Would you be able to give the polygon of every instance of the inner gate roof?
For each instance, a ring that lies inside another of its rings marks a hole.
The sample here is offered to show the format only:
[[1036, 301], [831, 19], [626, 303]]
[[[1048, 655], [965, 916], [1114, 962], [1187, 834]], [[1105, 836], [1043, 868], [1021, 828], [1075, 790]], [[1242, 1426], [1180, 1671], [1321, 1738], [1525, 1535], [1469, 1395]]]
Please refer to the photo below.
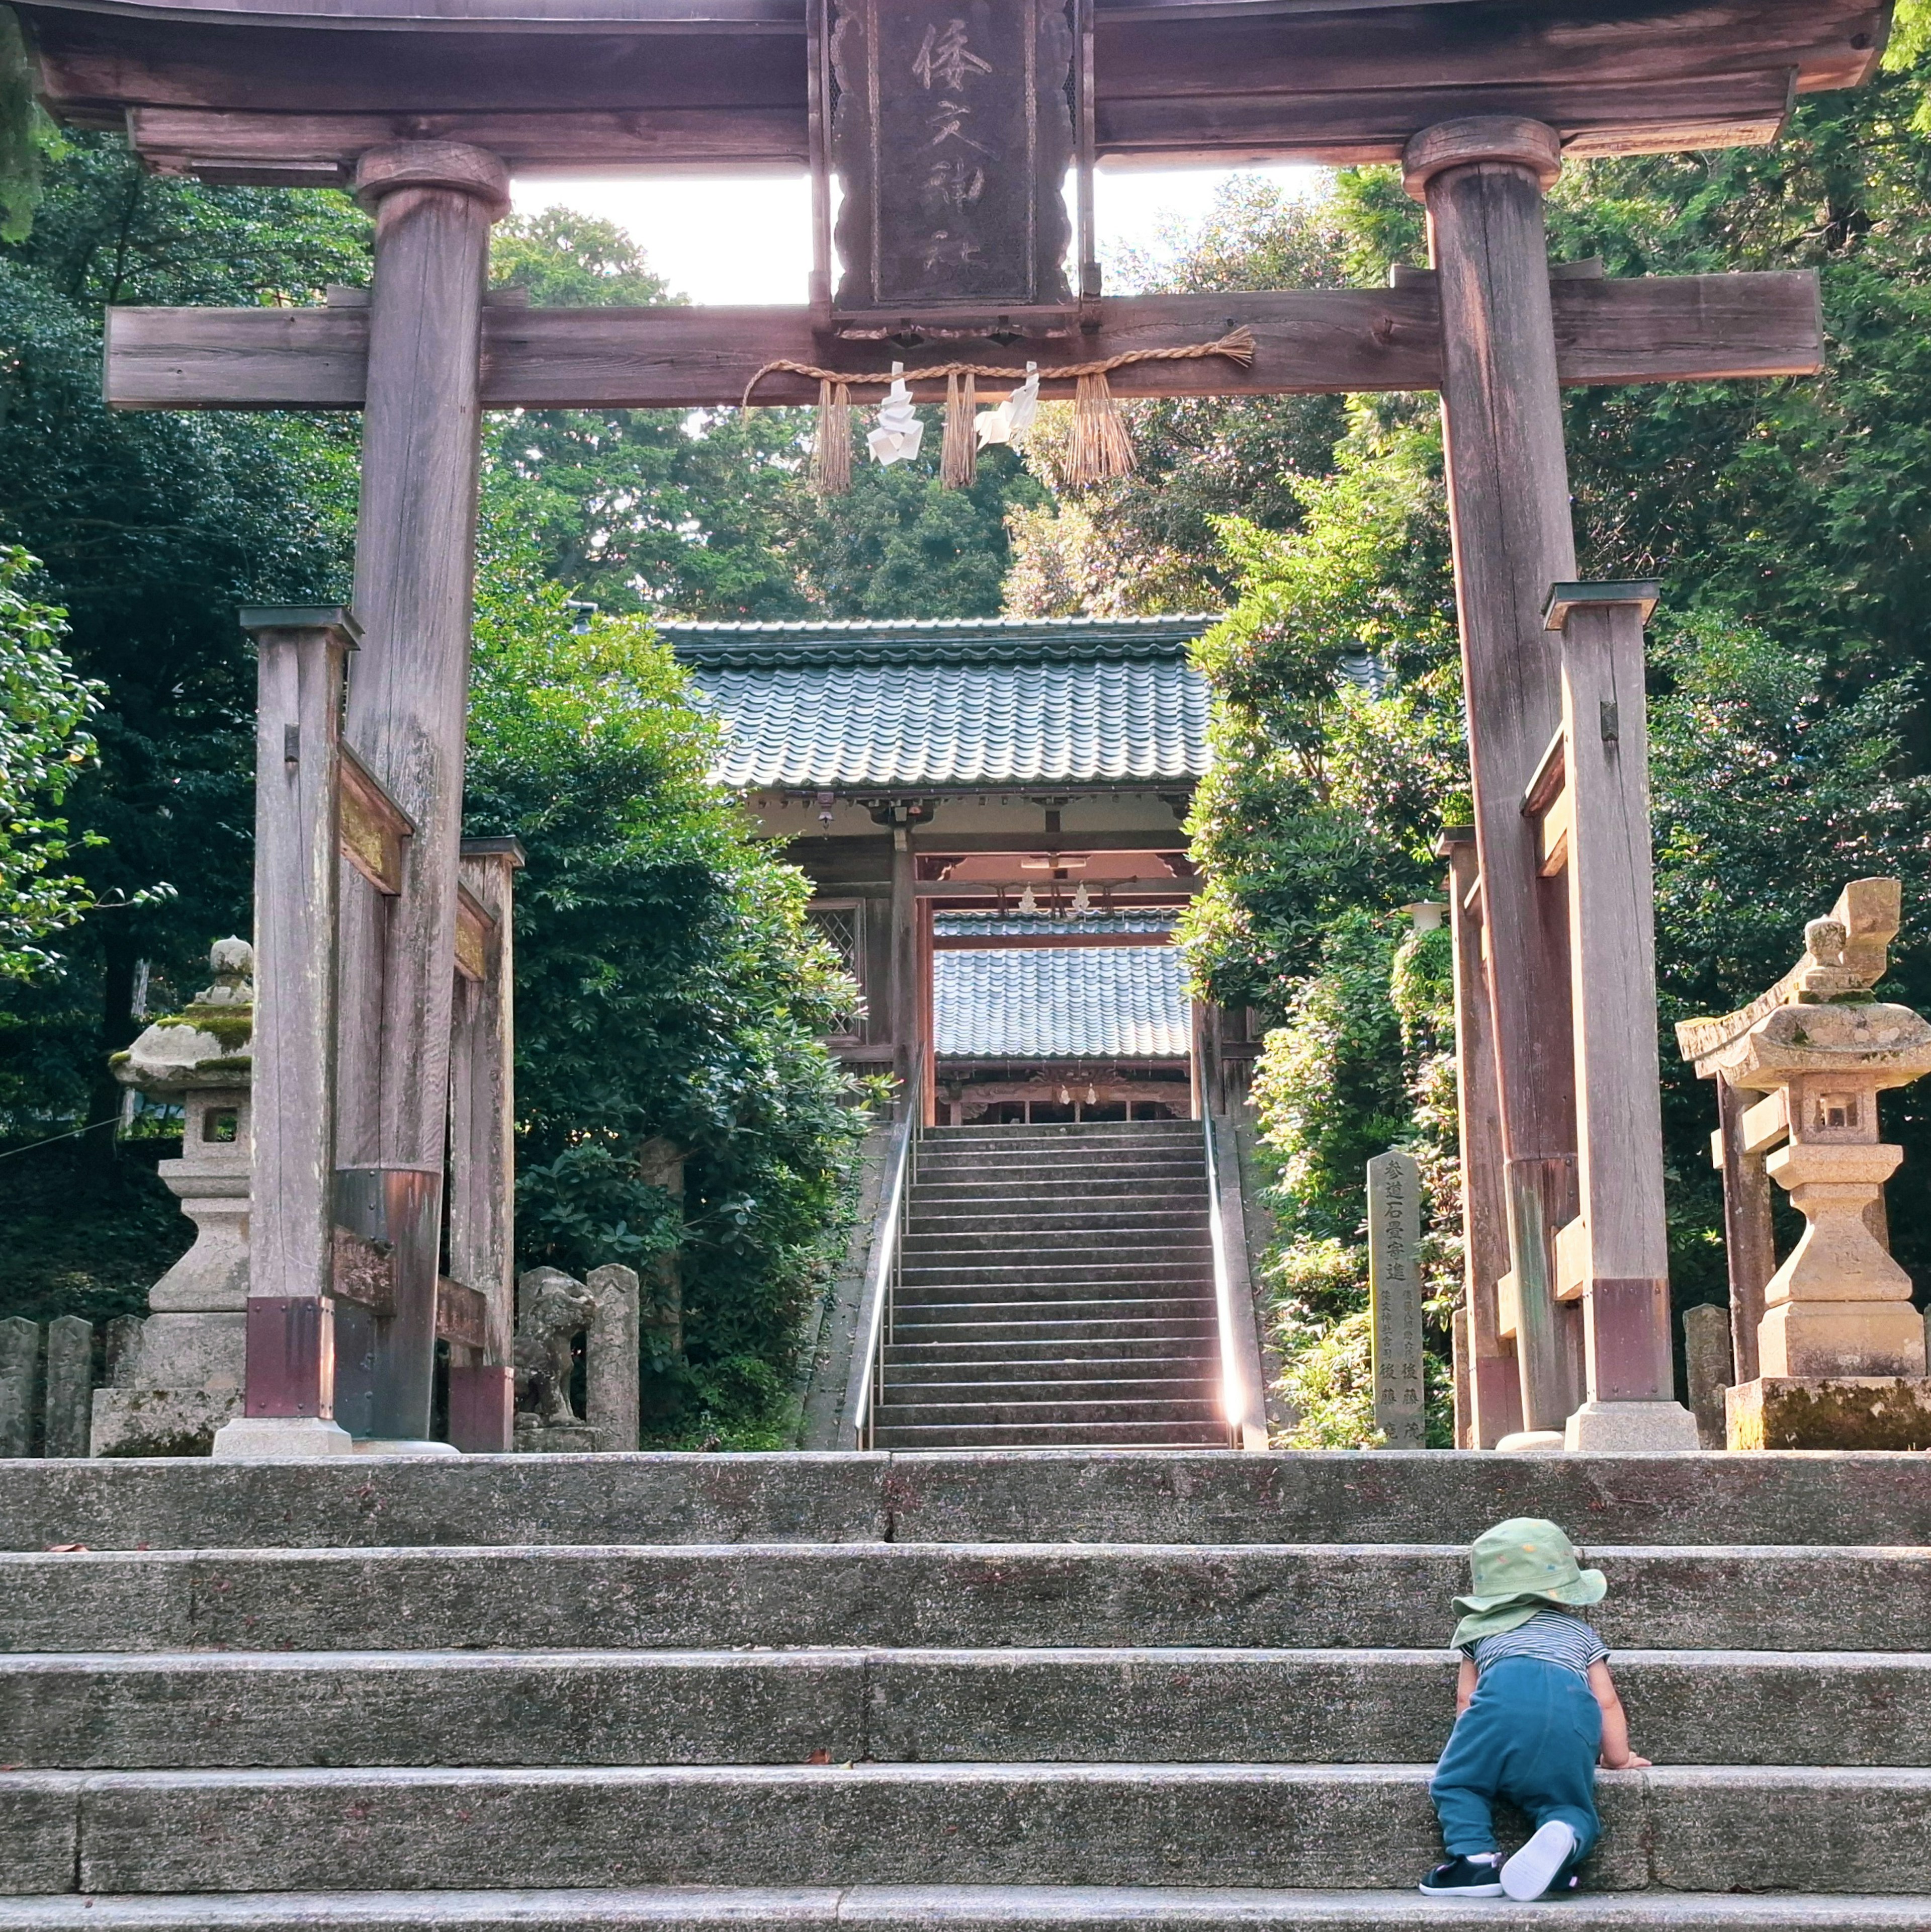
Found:
[[1185, 959], [1177, 947], [1165, 946], [939, 951], [933, 956], [935, 1051], [940, 1057], [1055, 1060], [1185, 1059], [1191, 1048]]
[[1187, 656], [1189, 644], [1214, 620], [1200, 616], [1120, 620], [991, 620], [893, 622], [659, 625], [727, 736], [716, 776], [738, 790], [979, 790], [1038, 783], [1132, 790], [1189, 784], [1207, 770], [1208, 688]]

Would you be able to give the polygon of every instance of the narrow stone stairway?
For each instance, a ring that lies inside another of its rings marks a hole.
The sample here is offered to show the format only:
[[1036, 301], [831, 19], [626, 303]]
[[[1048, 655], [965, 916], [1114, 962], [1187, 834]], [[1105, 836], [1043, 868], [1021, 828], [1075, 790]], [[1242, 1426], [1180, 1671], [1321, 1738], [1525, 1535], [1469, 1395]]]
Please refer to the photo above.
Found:
[[1059, 1446], [1225, 1446], [1201, 1124], [1183, 1121], [943, 1128], [929, 1131], [921, 1142], [874, 1432], [880, 1448]]
[[[876, 1932], [1218, 1932], [1441, 1927], [1450, 1931], [1918, 1932], [1931, 1922], [1931, 1458], [1899, 1454], [1580, 1456], [1033, 1451], [994, 1454], [545, 1457], [238, 1466], [193, 1461], [10, 1463], [0, 1492], [0, 1932], [283, 1932], [320, 1926], [374, 1932], [775, 1932], [820, 1925]], [[1606, 1833], [1581, 1898], [1554, 1906], [1422, 1901], [1411, 1888], [1439, 1852], [1426, 1787], [1453, 1709], [1447, 1598], [1463, 1585], [1465, 1540], [1498, 1517], [1529, 1512], [1567, 1524], [1612, 1585], [1597, 1612], [1649, 1770], [1599, 1777]]]

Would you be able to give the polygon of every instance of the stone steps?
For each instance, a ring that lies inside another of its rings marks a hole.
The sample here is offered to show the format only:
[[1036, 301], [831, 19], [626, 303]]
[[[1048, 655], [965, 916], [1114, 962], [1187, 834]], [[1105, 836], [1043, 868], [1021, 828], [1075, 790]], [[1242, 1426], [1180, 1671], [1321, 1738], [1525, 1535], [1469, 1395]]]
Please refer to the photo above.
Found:
[[[1351, 1892], [1217, 1888], [949, 1886], [712, 1887], [207, 1894], [138, 1898], [103, 1896], [0, 1899], [0, 1932], [301, 1932], [325, 1925], [347, 1932], [787, 1932], [797, 1927], [836, 1928], [841, 1932], [1393, 1932], [1421, 1924], [1453, 1932], [1547, 1932], [1552, 1907], [1492, 1899], [1453, 1903], [1419, 1900], [1412, 1889]], [[1555, 1907], [1565, 1932], [1923, 1932], [1926, 1900], [1914, 1897], [1731, 1896], [1651, 1892], [1587, 1896]]]
[[[0, 1508], [0, 1932], [359, 1927], [361, 1932], [772, 1931], [819, 1923], [904, 1932], [1215, 1932], [1309, 1927], [1528, 1932], [1557, 1912], [1573, 1932], [1896, 1932], [1931, 1925], [1931, 1460], [1919, 1456], [1266, 1455], [1036, 1450], [1014, 1454], [478, 1458], [292, 1465], [15, 1463]], [[1597, 1623], [1652, 1769], [1600, 1778], [1606, 1834], [1581, 1898], [1551, 1907], [1423, 1903], [1411, 1888], [1440, 1853], [1426, 1782], [1453, 1712], [1449, 1598], [1465, 1586], [1466, 1538], [1504, 1514], [1561, 1518], [1611, 1580]]]
[[1102, 1448], [1192, 1450], [1224, 1448], [1228, 1432], [1225, 1423], [1217, 1419], [1208, 1424], [1147, 1420], [973, 1424], [961, 1421], [916, 1426], [881, 1424], [875, 1433], [876, 1445], [888, 1450], [913, 1451], [958, 1449], [1004, 1452], [1043, 1448], [1073, 1450]]
[[[1444, 1642], [1444, 1605], [1465, 1583], [1465, 1556], [1458, 1546], [897, 1543], [142, 1551], [0, 1556], [0, 1642], [11, 1652], [321, 1649], [784, 1646], [852, 1643], [898, 1646], [1077, 1645], [1412, 1648]], [[1834, 1546], [1633, 1547], [1595, 1545], [1588, 1553], [1611, 1580], [1610, 1598], [1594, 1619], [1612, 1648], [1915, 1651], [1931, 1630], [1931, 1550]]]
[[877, 1408], [877, 1424], [879, 1428], [1042, 1425], [1046, 1426], [1121, 1424], [1201, 1424], [1225, 1433], [1218, 1395], [1198, 1396], [1167, 1386], [1109, 1383], [1048, 1390], [977, 1388], [946, 1396], [923, 1386], [897, 1392]]
[[[1121, 1646], [1106, 1648], [204, 1652], [16, 1655], [0, 1659], [0, 1730], [17, 1770], [528, 1766], [535, 1748], [551, 1765], [802, 1764], [820, 1749], [837, 1762], [1401, 1763], [1433, 1760], [1450, 1731], [1455, 1664], [1441, 1649], [1242, 1649]], [[1624, 1650], [1615, 1660], [1618, 1684], [1645, 1750], [1667, 1765], [1914, 1766], [1931, 1761], [1931, 1654]]]
[[1201, 1373], [1196, 1355], [1177, 1352], [1173, 1339], [1156, 1336], [1141, 1339], [1026, 1340], [1001, 1340], [978, 1342], [931, 1341], [895, 1342], [885, 1350], [886, 1364], [898, 1386], [1001, 1376], [1014, 1382], [1057, 1380], [1069, 1375], [1126, 1373], [1152, 1378], [1192, 1377]]
[[1039, 1349], [1083, 1344], [1104, 1358], [1117, 1347], [1117, 1360], [1131, 1361], [1141, 1344], [1150, 1342], [1168, 1353], [1176, 1343], [1195, 1345], [1190, 1359], [1197, 1359], [1217, 1334], [1216, 1316], [1210, 1298], [1195, 1296], [1102, 1301], [1030, 1301], [1022, 1311], [1006, 1304], [938, 1303], [900, 1310], [886, 1354], [889, 1367], [904, 1349], [1009, 1348], [1015, 1363]]
[[[988, 1764], [444, 1768], [0, 1773], [0, 1864], [13, 1892], [147, 1892], [448, 1888], [488, 1876], [496, 1888], [637, 1885], [1192, 1885], [1392, 1888], [1412, 1882], [1439, 1855], [1426, 1765]], [[1592, 1890], [1783, 1890], [1817, 1886], [1824, 1846], [1833, 1890], [1909, 1893], [1923, 1885], [1931, 1769], [1675, 1766], [1599, 1775], [1597, 1794], [1606, 1835], [1591, 1864]]]
[[1662, 1546], [1689, 1555], [1747, 1545], [1770, 1557], [1845, 1539], [1922, 1561], [1931, 1517], [1931, 1456], [1793, 1452], [1527, 1456], [1489, 1453], [1389, 1450], [1185, 1456], [838, 1454], [328, 1459], [297, 1466], [188, 1460], [13, 1461], [0, 1485], [0, 1548], [55, 1566], [73, 1558], [41, 1556], [52, 1544], [83, 1544], [96, 1553], [152, 1549], [157, 1564], [196, 1550], [325, 1550], [334, 1561], [358, 1549], [632, 1545], [1081, 1543], [1212, 1546], [1462, 1544], [1501, 1516], [1536, 1513], [1555, 1516], [1591, 1546]]
[[897, 1400], [903, 1401], [960, 1400], [976, 1401], [1008, 1399], [1028, 1400], [1058, 1400], [1063, 1393], [1076, 1400], [1159, 1399], [1167, 1396], [1208, 1397], [1219, 1394], [1219, 1378], [1191, 1358], [1141, 1358], [1126, 1361], [1104, 1358], [1009, 1360], [946, 1358], [900, 1365], [893, 1370]]

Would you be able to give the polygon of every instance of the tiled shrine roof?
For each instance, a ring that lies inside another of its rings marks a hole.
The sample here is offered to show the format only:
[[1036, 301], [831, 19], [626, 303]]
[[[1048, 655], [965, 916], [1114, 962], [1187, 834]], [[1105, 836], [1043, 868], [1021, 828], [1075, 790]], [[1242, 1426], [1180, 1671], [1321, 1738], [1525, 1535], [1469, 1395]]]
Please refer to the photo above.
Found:
[[1171, 931], [1177, 920], [1177, 912], [1167, 908], [1142, 908], [1111, 913], [1094, 911], [1084, 915], [957, 911], [937, 912], [934, 916], [934, 932], [936, 938], [1065, 938], [1086, 934], [1163, 934]]
[[933, 955], [935, 1048], [940, 1057], [1046, 1060], [1186, 1058], [1190, 1044], [1183, 956], [1171, 946], [935, 951]]
[[659, 626], [727, 735], [717, 776], [733, 788], [818, 789], [988, 788], [1019, 784], [1146, 785], [1190, 782], [1207, 770], [1207, 687], [1187, 658], [1189, 644], [1214, 620], [1198, 616], [1175, 618]]

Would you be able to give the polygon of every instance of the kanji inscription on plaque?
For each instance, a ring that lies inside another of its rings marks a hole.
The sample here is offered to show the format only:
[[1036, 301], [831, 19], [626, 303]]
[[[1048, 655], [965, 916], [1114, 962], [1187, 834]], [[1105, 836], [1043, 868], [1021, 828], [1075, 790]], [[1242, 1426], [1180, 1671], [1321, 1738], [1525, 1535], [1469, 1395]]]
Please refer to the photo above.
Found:
[[1375, 1420], [1390, 1448], [1419, 1448], [1425, 1446], [1425, 1406], [1422, 1288], [1419, 1262], [1420, 1180], [1417, 1163], [1405, 1153], [1390, 1150], [1367, 1162], [1368, 1219]]
[[831, 52], [835, 87], [830, 152], [843, 197], [835, 238], [842, 269], [835, 304], [847, 311], [961, 303], [1028, 306], [1066, 303], [1070, 298], [1065, 265], [1071, 230], [1063, 194], [1074, 146], [1069, 92], [1073, 32], [1065, 0], [833, 0]]

